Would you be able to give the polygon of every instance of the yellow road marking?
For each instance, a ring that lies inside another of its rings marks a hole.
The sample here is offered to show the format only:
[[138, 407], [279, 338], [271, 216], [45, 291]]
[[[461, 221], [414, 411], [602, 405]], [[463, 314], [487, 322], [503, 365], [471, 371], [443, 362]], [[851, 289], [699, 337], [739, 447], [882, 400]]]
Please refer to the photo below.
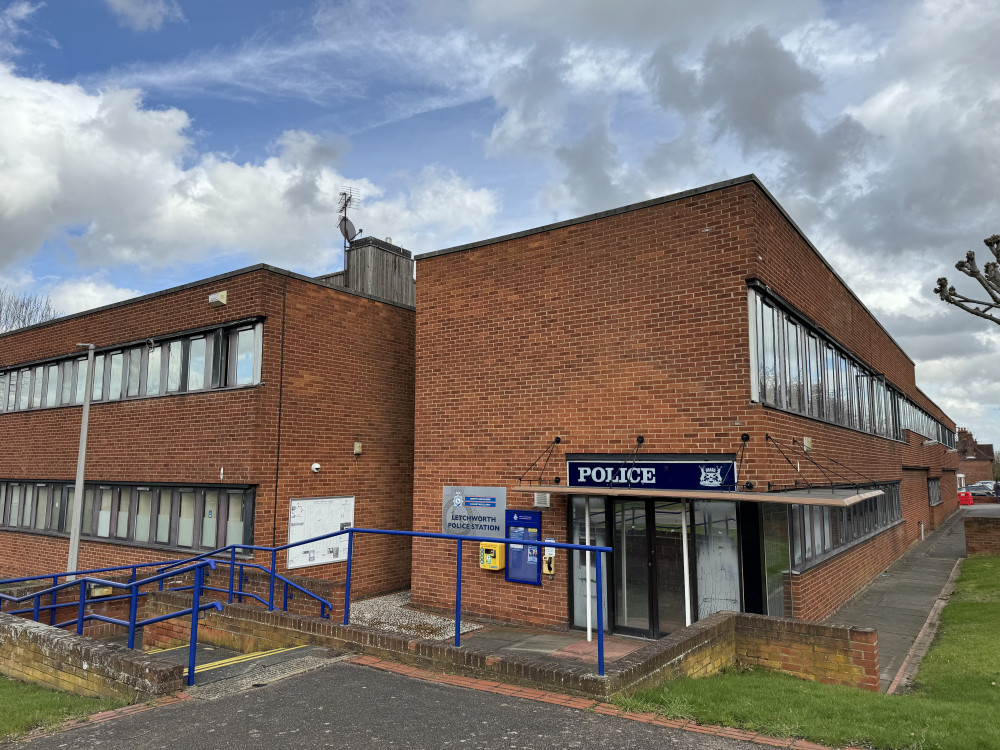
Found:
[[[209, 663], [204, 665], [196, 666], [195, 671], [196, 674], [232, 665], [264, 658], [268, 656], [284, 653], [306, 647], [302, 645], [299, 646], [269, 650], [269, 651], [244, 654], [227, 659]], [[184, 673], [187, 674], [186, 668]]]
[[167, 648], [152, 649], [143, 653], [147, 654], [157, 654], [171, 651], [189, 647], [189, 644], [184, 644], [179, 646]]

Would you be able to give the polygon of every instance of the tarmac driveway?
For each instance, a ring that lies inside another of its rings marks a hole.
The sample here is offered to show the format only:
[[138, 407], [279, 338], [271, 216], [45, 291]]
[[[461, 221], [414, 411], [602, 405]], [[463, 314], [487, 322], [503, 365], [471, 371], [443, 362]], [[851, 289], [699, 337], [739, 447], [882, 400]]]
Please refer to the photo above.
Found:
[[566, 707], [429, 682], [338, 661], [321, 669], [213, 701], [196, 699], [33, 740], [23, 745], [31, 750], [92, 748], [142, 750], [175, 750], [194, 747], [200, 750], [305, 749], [442, 748], [543, 749], [598, 747], [604, 750], [663, 748], [717, 750], [760, 750], [760, 745], [645, 724]]

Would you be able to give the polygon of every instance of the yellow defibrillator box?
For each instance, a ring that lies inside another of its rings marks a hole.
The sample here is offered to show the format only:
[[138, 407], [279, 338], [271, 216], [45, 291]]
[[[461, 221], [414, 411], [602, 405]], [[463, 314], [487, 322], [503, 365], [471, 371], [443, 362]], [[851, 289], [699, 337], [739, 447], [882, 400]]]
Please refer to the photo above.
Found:
[[504, 554], [505, 552], [505, 545], [501, 542], [480, 542], [480, 568], [488, 570], [503, 570], [505, 566]]

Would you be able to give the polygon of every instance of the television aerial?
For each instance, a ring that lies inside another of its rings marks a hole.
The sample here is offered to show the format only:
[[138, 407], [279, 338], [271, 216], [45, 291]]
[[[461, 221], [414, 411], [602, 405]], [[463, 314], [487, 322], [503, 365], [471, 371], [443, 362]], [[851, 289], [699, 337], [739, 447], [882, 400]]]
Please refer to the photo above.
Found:
[[348, 244], [354, 239], [361, 234], [362, 230], [360, 228], [356, 228], [347, 215], [348, 210], [352, 205], [360, 200], [360, 195], [357, 189], [346, 185], [339, 194], [339, 198], [338, 211], [340, 215], [340, 219], [338, 225], [340, 231], [344, 239], [344, 249], [346, 250]]

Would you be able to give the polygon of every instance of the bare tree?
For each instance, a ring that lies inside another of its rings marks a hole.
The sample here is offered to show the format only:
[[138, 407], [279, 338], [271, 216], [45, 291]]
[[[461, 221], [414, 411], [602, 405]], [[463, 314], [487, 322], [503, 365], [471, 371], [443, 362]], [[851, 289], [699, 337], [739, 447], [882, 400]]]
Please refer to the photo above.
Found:
[[0, 333], [28, 326], [58, 317], [60, 313], [54, 308], [48, 295], [15, 292], [5, 285], [0, 285]]
[[988, 300], [975, 299], [957, 292], [953, 286], [949, 286], [946, 278], [942, 277], [938, 279], [935, 291], [943, 301], [956, 306], [972, 314], [1000, 324], [1000, 317], [997, 313], [1000, 309], [1000, 235], [994, 235], [983, 240], [996, 260], [987, 262], [981, 271], [977, 265], [974, 251], [968, 251], [965, 260], [956, 263], [956, 268], [967, 276], [974, 279], [982, 286], [989, 298]]

